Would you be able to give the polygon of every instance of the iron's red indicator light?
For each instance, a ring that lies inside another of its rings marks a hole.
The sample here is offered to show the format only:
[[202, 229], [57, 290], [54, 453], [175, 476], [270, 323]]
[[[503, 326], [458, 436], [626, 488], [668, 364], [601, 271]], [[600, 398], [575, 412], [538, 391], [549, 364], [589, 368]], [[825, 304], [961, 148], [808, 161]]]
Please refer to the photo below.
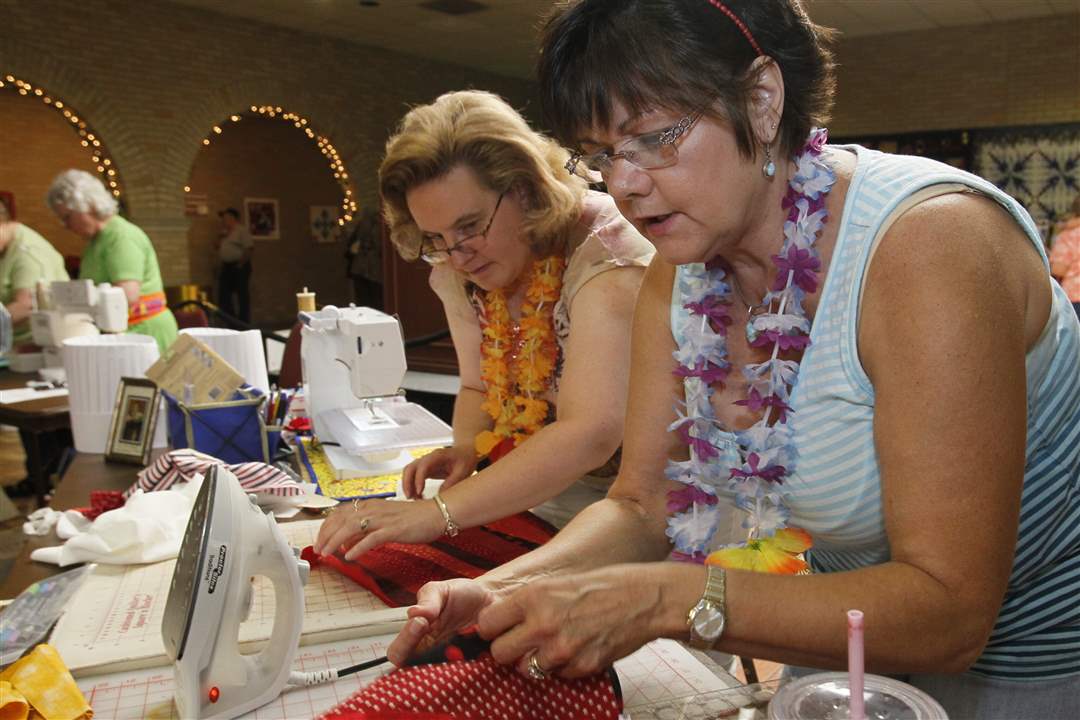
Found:
[[216, 703], [220, 697], [220, 693], [219, 688], [215, 686], [210, 688], [208, 695], [209, 699], [211, 703]]

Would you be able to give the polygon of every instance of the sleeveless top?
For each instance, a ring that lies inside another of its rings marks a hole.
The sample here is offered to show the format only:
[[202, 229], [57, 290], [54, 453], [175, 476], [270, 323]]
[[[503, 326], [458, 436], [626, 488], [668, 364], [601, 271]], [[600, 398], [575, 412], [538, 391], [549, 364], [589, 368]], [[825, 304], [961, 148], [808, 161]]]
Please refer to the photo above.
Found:
[[[891, 557], [882, 514], [881, 481], [873, 437], [875, 392], [858, 358], [857, 323], [863, 283], [878, 232], [904, 200], [933, 186], [953, 185], [989, 196], [1006, 209], [1026, 233], [1048, 268], [1048, 260], [1036, 226], [1019, 203], [982, 178], [928, 159], [887, 154], [855, 146], [843, 146], [857, 154], [857, 166], [846, 197], [838, 236], [798, 379], [791, 398], [793, 435], [799, 462], [789, 481], [791, 524], [811, 532], [815, 545], [806, 557], [814, 572], [838, 572], [883, 563]], [[987, 646], [970, 671], [983, 675], [1012, 680], [1046, 680], [1080, 673], [1080, 343], [1080, 323], [1066, 295], [1052, 282], [1053, 303], [1045, 329], [1026, 357], [1027, 405], [1026, 458], [1017, 543], [1008, 588]], [[683, 267], [679, 267], [674, 283], [671, 328], [680, 328], [687, 315], [677, 295]], [[729, 442], [718, 462], [735, 463], [733, 442]], [[719, 429], [714, 440], [732, 437]], [[732, 541], [724, 536], [716, 544]]]

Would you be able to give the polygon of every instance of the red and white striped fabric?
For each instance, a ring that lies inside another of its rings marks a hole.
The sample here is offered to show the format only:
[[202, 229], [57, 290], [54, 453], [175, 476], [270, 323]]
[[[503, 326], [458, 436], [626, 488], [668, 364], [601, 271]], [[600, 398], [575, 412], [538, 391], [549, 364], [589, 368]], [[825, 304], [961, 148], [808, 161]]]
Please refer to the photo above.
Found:
[[[139, 473], [137, 481], [124, 493], [125, 498], [140, 489], [146, 492], [168, 489], [179, 482], [187, 482], [197, 474], [205, 474], [210, 466], [223, 463], [212, 456], [190, 449], [178, 449], [166, 453]], [[303, 490], [297, 482], [282, 470], [261, 462], [248, 462], [224, 466], [238, 478], [244, 490], [280, 496], [293, 496], [302, 494]]]

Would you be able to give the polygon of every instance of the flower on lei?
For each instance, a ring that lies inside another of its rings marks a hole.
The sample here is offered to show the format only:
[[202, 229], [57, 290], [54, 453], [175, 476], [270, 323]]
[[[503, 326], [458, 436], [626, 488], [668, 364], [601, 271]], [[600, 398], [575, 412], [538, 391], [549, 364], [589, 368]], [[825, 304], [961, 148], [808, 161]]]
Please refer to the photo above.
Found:
[[817, 272], [821, 266], [819, 258], [815, 256], [811, 250], [797, 247], [793, 244], [789, 247], [786, 255], [774, 255], [772, 258], [779, 272], [772, 288], [775, 291], [782, 291], [788, 282], [781, 282], [781, 276], [790, 274], [792, 284], [796, 285], [806, 292], [811, 294], [817, 290]]
[[668, 492], [667, 513], [678, 513], [683, 512], [690, 508], [696, 503], [700, 505], [715, 505], [718, 501], [716, 496], [693, 485], [687, 485], [680, 489], [669, 493]]
[[670, 517], [666, 531], [666, 535], [674, 542], [675, 546], [688, 554], [702, 553], [719, 528], [720, 516], [715, 505], [708, 505], [692, 504], [689, 509]]
[[746, 570], [779, 574], [795, 574], [805, 571], [808, 567], [806, 563], [799, 555], [811, 547], [812, 539], [807, 531], [797, 528], [788, 527], [779, 529], [772, 536], [750, 541], [745, 546], [724, 548], [709, 554], [705, 562], [727, 569]]

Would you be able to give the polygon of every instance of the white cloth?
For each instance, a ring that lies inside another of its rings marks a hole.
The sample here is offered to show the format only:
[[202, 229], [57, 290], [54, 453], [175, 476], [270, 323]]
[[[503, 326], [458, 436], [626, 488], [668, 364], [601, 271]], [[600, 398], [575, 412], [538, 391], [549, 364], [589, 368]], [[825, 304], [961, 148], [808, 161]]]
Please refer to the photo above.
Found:
[[32, 560], [65, 566], [83, 562], [95, 562], [109, 564], [130, 564], [149, 563], [173, 558], [177, 556], [195, 498], [202, 483], [202, 475], [174, 489], [149, 493], [137, 492], [131, 496], [123, 507], [103, 513], [84, 532], [77, 532], [63, 545], [36, 549], [31, 555]]

